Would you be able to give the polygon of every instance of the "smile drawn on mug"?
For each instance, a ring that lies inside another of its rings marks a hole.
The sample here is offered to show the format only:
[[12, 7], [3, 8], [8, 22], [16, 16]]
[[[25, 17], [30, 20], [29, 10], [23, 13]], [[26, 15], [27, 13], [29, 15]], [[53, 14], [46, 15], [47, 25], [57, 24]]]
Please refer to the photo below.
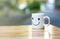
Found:
[[[34, 23], [32, 24], [36, 26], [40, 24], [40, 21], [38, 24], [34, 24]], [[38, 22], [40, 19], [41, 18], [38, 18]], [[34, 19], [33, 17], [32, 20]]]
[[37, 24], [32, 24], [36, 26], [40, 24], [40, 22]]

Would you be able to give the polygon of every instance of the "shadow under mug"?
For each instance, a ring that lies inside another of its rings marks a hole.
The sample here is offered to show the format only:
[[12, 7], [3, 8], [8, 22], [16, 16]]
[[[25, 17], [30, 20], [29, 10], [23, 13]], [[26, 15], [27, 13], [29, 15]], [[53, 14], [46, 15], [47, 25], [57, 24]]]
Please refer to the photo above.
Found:
[[[44, 13], [33, 13], [32, 16], [32, 28], [44, 28], [45, 25], [49, 26], [50, 24], [50, 19], [47, 15], [46, 17]], [[45, 24], [44, 21], [46, 19], [48, 19], [48, 24]]]

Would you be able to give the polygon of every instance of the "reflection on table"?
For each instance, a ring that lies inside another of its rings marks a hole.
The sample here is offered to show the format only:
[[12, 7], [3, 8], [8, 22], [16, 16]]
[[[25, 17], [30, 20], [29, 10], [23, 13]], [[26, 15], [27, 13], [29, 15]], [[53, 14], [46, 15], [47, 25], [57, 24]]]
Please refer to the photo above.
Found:
[[33, 35], [33, 37], [32, 35], [33, 39], [60, 39], [60, 28], [52, 25], [51, 25], [47, 27], [44, 28], [46, 29], [33, 29], [32, 33]]

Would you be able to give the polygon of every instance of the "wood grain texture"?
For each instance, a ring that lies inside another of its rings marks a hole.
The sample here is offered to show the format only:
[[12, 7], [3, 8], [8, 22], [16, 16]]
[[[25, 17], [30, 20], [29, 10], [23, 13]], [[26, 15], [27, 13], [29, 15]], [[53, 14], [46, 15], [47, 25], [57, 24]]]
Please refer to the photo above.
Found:
[[[17, 25], [17, 26], [0, 26], [0, 39], [2, 38], [5, 39], [7, 37], [7, 39], [29, 39], [29, 36], [32, 36], [32, 39], [45, 39], [45, 34], [46, 34], [46, 37], [47, 39], [60, 39], [60, 28], [52, 25], [50, 25], [51, 26], [45, 27], [45, 29], [32, 29], [32, 26], [31, 25]], [[45, 33], [46, 32], [46, 33]], [[50, 35], [49, 34], [50, 34]], [[4, 37], [4, 38], [3, 37]], [[9, 38], [8, 38], [9, 37]], [[14, 38], [13, 38], [14, 37]]]
[[24, 25], [20, 25], [18, 26], [0, 26], [0, 37], [17, 37], [15, 36], [20, 37], [29, 36], [30, 32], [31, 32], [30, 28], [32, 28], [28, 25], [26, 25], [22, 26]]

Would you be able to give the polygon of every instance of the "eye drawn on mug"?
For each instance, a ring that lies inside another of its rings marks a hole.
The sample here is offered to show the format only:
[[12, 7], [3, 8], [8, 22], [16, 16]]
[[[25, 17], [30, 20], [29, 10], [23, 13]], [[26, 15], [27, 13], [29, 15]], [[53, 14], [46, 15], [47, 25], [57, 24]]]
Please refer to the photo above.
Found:
[[[32, 23], [34, 24], [33, 25], [37, 26], [38, 25], [41, 23], [39, 22], [37, 24]], [[35, 18], [39, 21], [40, 19], [40, 18], [37, 19], [38, 18]], [[34, 18], [31, 19], [34, 20]]]

